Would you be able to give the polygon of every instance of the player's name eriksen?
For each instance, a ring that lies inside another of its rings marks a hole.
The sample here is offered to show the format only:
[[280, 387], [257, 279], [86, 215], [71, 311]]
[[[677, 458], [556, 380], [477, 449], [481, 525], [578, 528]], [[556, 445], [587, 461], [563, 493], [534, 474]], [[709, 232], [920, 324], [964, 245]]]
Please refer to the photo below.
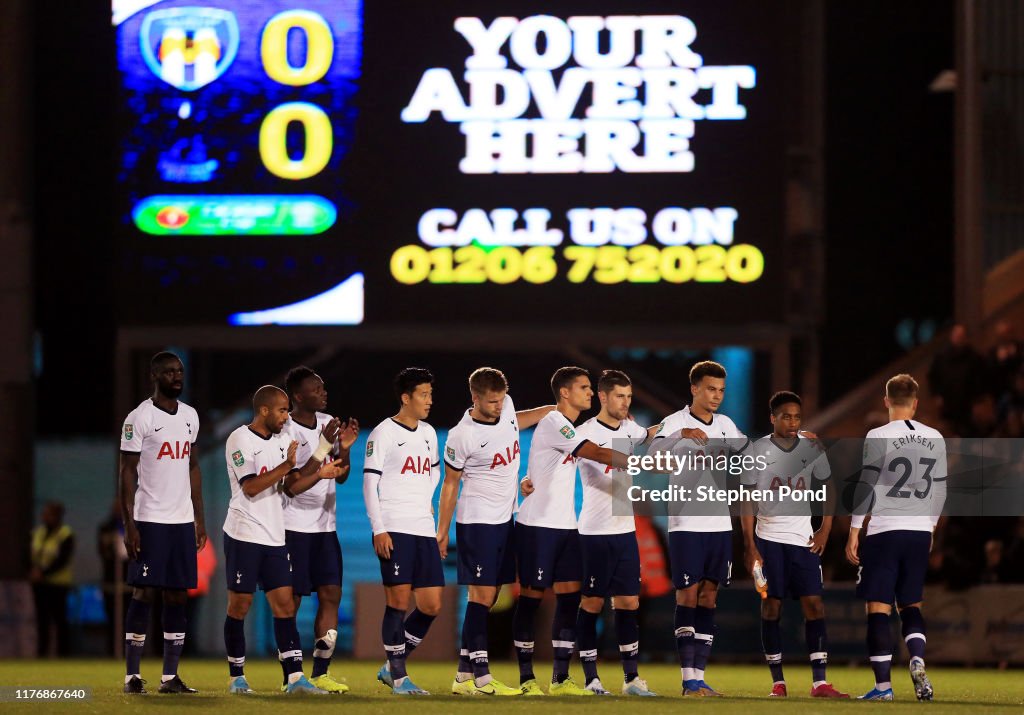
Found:
[[633, 502], [719, 502], [729, 504], [744, 502], [783, 502], [788, 500], [826, 503], [826, 490], [824, 485], [817, 489], [800, 489], [784, 486], [768, 490], [757, 490], [744, 487], [736, 489], [723, 489], [712, 486], [699, 486], [695, 488], [672, 485], [659, 489], [649, 489], [634, 484], [627, 491], [627, 497]]
[[651, 471], [679, 475], [684, 472], [703, 471], [722, 471], [736, 476], [751, 470], [766, 470], [768, 465], [765, 455], [716, 454], [693, 453], [677, 454], [666, 451], [658, 451], [651, 454], [628, 456], [627, 473], [633, 477], [644, 471]]

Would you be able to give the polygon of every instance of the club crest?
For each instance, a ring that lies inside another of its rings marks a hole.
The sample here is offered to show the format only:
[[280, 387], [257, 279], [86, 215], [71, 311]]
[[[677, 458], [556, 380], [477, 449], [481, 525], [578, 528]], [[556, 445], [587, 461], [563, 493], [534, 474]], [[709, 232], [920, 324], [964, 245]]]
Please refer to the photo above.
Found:
[[141, 53], [148, 67], [157, 77], [178, 89], [188, 92], [197, 90], [215, 81], [230, 67], [238, 53], [240, 32], [236, 17], [231, 11], [205, 7], [182, 7], [152, 11], [144, 18], [140, 30]]

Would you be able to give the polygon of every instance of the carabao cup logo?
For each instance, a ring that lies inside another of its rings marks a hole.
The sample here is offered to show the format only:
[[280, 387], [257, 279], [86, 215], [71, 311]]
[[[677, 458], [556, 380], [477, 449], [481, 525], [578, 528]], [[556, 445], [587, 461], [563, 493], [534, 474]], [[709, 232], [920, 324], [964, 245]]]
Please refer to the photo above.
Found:
[[183, 91], [194, 91], [213, 82], [225, 72], [237, 56], [239, 44], [239, 26], [235, 16], [231, 11], [202, 7], [185, 7], [153, 11], [144, 18], [140, 30], [141, 53], [148, 67], [160, 79]]

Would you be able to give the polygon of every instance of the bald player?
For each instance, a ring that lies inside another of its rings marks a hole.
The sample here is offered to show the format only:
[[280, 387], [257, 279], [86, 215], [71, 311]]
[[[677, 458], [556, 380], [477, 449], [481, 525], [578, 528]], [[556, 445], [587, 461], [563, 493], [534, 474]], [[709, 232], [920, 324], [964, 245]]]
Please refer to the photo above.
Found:
[[295, 618], [296, 606], [293, 595], [291, 567], [285, 537], [282, 491], [284, 480], [295, 471], [301, 479], [317, 473], [321, 468], [341, 470], [336, 462], [324, 462], [338, 436], [339, 423], [331, 420], [320, 435], [318, 447], [300, 470], [295, 467], [298, 444], [281, 432], [289, 416], [289, 401], [285, 391], [267, 384], [253, 395], [253, 421], [232, 431], [227, 441], [225, 455], [232, 495], [223, 528], [228, 601], [224, 635], [231, 679], [228, 692], [243, 694], [253, 693], [244, 675], [245, 650], [244, 619], [251, 606], [257, 585], [264, 591], [274, 619], [274, 631], [280, 660], [288, 677], [282, 688], [288, 694], [327, 694], [311, 684], [302, 672], [302, 652]]

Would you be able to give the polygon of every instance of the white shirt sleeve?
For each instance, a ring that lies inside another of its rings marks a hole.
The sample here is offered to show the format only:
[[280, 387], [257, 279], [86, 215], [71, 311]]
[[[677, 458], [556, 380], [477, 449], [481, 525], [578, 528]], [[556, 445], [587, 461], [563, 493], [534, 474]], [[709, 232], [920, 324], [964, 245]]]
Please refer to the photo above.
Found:
[[431, 429], [431, 433], [429, 449], [431, 464], [431, 471], [430, 475], [432, 490], [436, 489], [441, 477], [439, 450], [437, 435], [435, 430]]
[[569, 421], [560, 413], [553, 412], [548, 414], [557, 416], [550, 419], [546, 416], [538, 425], [534, 437], [535, 443], [539, 438], [544, 445], [564, 454], [571, 454], [575, 456], [584, 443], [589, 441], [580, 431], [573, 427]]
[[193, 420], [193, 426], [191, 432], [191, 443], [195, 444], [197, 440], [199, 431], [200, 423], [198, 416], [198, 412], [193, 408], [192, 410]]
[[386, 531], [384, 527], [378, 492], [378, 487], [381, 477], [380, 475], [371, 471], [364, 471], [363, 480], [363, 494], [367, 515], [371, 525], [373, 535], [375, 536]]
[[123, 426], [120, 444], [120, 451], [138, 454], [142, 449], [142, 442], [144, 435], [148, 433], [147, 425], [143, 424], [145, 418], [141, 415], [140, 410], [136, 409], [131, 412], [126, 418]]
[[382, 432], [376, 427], [371, 433], [367, 442], [363, 476], [363, 495], [367, 513], [371, 525], [373, 536], [385, 532], [378, 490], [378, 486], [381, 479], [387, 448], [387, 439], [382, 439]]
[[248, 478], [256, 476], [255, 458], [252, 447], [252, 441], [239, 431], [235, 431], [229, 436], [226, 447], [226, 458], [229, 474], [241, 484]]
[[679, 434], [680, 428], [676, 419], [674, 419], [674, 415], [670, 415], [658, 424], [658, 428], [651, 442], [651, 448], [657, 451], [670, 451], [681, 438]]
[[469, 431], [461, 426], [457, 426], [449, 431], [446, 443], [444, 459], [447, 468], [459, 471], [463, 471], [466, 465], [466, 461], [469, 455]]
[[[741, 475], [740, 480], [742, 485], [755, 488], [763, 471], [756, 466], [757, 463], [755, 459], [755, 465], [749, 469], [744, 469]], [[760, 449], [762, 453], [765, 449]], [[758, 445], [762, 444], [759, 440]]]
[[861, 502], [854, 505], [854, 512], [851, 518], [851, 527], [861, 529], [874, 501], [874, 489], [880, 476], [886, 453], [885, 440], [873, 435], [873, 431], [866, 436], [863, 452], [862, 467], [858, 488], [856, 493]]
[[828, 460], [827, 453], [820, 446], [816, 446], [814, 449], [819, 453], [812, 465], [812, 480], [825, 481], [829, 479], [831, 475], [831, 471], [830, 464]]
[[947, 482], [948, 474], [947, 455], [944, 440], [937, 438], [936, 440], [941, 446], [941, 452], [932, 473], [932, 513], [931, 515], [933, 530], [941, 515], [947, 495]]
[[723, 418], [727, 423], [727, 428], [724, 430], [729, 441], [728, 445], [732, 453], [737, 454], [741, 454], [747, 451], [751, 444], [749, 438], [743, 433], [739, 429], [730, 418]]

